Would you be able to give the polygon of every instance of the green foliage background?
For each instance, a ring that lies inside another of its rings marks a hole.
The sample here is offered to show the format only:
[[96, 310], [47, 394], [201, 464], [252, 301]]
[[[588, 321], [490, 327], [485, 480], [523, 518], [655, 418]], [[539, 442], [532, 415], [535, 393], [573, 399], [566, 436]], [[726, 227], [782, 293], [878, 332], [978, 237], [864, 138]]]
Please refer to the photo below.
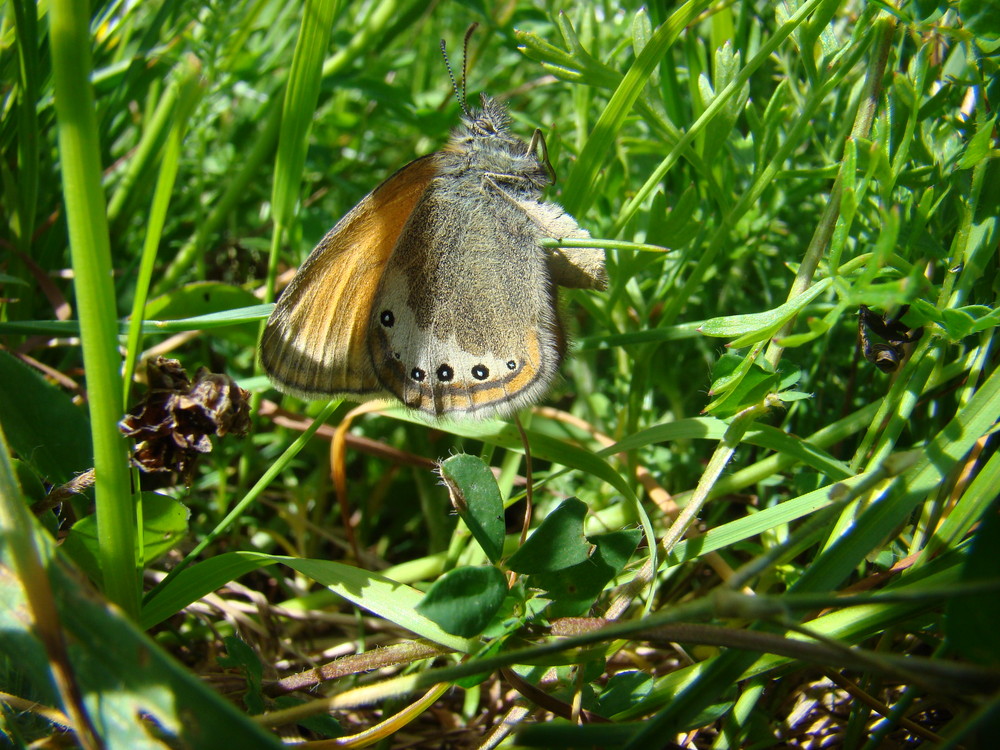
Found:
[[[378, 720], [358, 707], [384, 708], [379, 736], [415, 730], [440, 747], [439, 729], [400, 710], [401, 695], [418, 711], [436, 703], [465, 728], [453, 746], [478, 746], [493, 729], [529, 746], [644, 745], [694, 729], [705, 747], [764, 746], [797, 734], [792, 706], [815, 679], [852, 692], [836, 731], [851, 747], [916, 737], [942, 744], [976, 741], [998, 723], [997, 561], [992, 554], [1000, 463], [993, 448], [1000, 398], [995, 349], [999, 183], [996, 143], [1000, 9], [996, 2], [809, 2], [660, 4], [335, 2], [138, 3], [10, 2], [2, 7], [0, 422], [6, 442], [0, 474], [0, 588], [8, 605], [0, 617], [0, 732], [18, 745], [72, 723], [78, 741], [160, 745], [138, 711], [192, 746], [217, 747], [226, 726], [253, 746], [277, 742], [191, 676], [241, 668], [244, 712], [323, 737], [359, 732]], [[535, 536], [519, 543], [527, 462], [514, 424], [421, 421], [397, 407], [351, 418], [346, 454], [330, 438], [355, 404], [311, 404], [277, 395], [257, 369], [254, 345], [276, 286], [338, 218], [395, 169], [443, 145], [461, 113], [437, 47], [443, 37], [458, 68], [462, 36], [475, 21], [467, 61], [470, 102], [482, 91], [506, 100], [522, 138], [542, 127], [559, 180], [551, 195], [608, 247], [609, 291], [567, 293], [564, 312], [575, 341], [561, 378], [542, 407], [523, 417], [533, 460]], [[159, 353], [230, 375], [252, 394], [255, 430], [244, 442], [223, 438], [187, 486], [131, 473], [116, 421], [142, 393], [143, 361]], [[858, 354], [857, 310], [861, 304], [923, 332], [894, 373], [882, 373]], [[280, 683], [352, 640], [361, 654], [316, 703]], [[536, 722], [488, 696], [500, 676], [525, 702], [575, 721]], [[482, 458], [495, 472], [476, 466], [439, 486], [429, 462], [462, 452]], [[94, 466], [97, 483], [50, 509], [45, 494]], [[331, 458], [346, 457], [346, 512], [342, 514], [330, 476]], [[82, 568], [117, 611], [68, 577], [67, 560]], [[198, 601], [233, 581], [220, 614]], [[137, 656], [104, 664], [99, 656], [125, 642]], [[62, 719], [30, 712], [31, 701], [61, 709]], [[316, 720], [332, 708], [346, 728]], [[394, 676], [360, 674], [391, 662]], [[695, 649], [677, 659], [669, 642]], [[456, 517], [448, 495], [468, 503]]]

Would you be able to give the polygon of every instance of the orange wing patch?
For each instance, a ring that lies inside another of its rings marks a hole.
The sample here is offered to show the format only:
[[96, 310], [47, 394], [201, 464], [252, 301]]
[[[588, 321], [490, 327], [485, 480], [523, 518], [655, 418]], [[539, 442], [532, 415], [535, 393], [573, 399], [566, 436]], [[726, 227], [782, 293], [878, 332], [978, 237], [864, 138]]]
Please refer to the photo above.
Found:
[[387, 389], [407, 406], [437, 417], [453, 414], [472, 416], [497, 416], [512, 413], [540, 397], [547, 389], [558, 367], [561, 356], [558, 336], [544, 330], [542, 338], [534, 330], [525, 335], [522, 349], [515, 358], [501, 363], [488, 356], [482, 359], [489, 362], [488, 375], [485, 366], [479, 365], [484, 371], [484, 380], [475, 380], [462, 368], [456, 367], [446, 383], [433, 372], [415, 373], [407, 370], [407, 366], [394, 355], [389, 337], [377, 325], [374, 330], [375, 369]]
[[438, 170], [434, 154], [415, 160], [395, 173], [356, 205], [317, 245], [279, 300], [268, 321], [261, 342], [261, 361], [267, 374], [281, 390], [305, 397], [330, 396], [341, 394], [376, 394], [384, 391], [374, 373], [366, 341], [373, 298], [387, 262], [411, 213]]

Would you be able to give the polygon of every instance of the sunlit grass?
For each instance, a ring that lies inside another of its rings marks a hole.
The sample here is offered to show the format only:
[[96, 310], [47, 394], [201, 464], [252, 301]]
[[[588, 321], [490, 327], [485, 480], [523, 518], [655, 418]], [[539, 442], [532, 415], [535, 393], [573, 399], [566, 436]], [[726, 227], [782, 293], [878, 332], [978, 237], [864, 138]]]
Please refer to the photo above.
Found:
[[[994, 351], [998, 188], [993, 109], [998, 91], [989, 17], [904, 5], [891, 15], [877, 4], [807, 2], [762, 8], [692, 2], [674, 8], [511, 4], [486, 17], [457, 4], [248, 3], [193, 8], [153, 3], [97, 6], [89, 19], [65, 3], [42, 7], [15, 0], [3, 31], [4, 93], [3, 266], [0, 270], [0, 418], [22, 493], [49, 532], [69, 533], [63, 551], [168, 653], [201, 664], [192, 654], [224, 652], [249, 680], [243, 708], [267, 726], [333, 710], [345, 734], [409, 732], [439, 745], [444, 725], [477, 727], [455, 745], [476, 747], [514, 704], [546, 710], [509, 720], [522, 744], [644, 746], [696, 730], [698, 746], [741, 747], [789, 740], [795, 697], [820, 689], [846, 718], [832, 728], [847, 746], [906, 740], [965, 742], [996, 706], [999, 652], [990, 626], [999, 575], [989, 554], [999, 463], [989, 438], [1000, 415], [1000, 388]], [[564, 294], [571, 352], [550, 395], [523, 419], [532, 461], [533, 522], [553, 558], [507, 564], [520, 545], [528, 467], [519, 431], [511, 422], [428, 422], [392, 405], [376, 411], [282, 397], [260, 376], [254, 347], [266, 303], [340, 216], [396, 169], [444, 145], [461, 112], [438, 47], [444, 37], [456, 72], [462, 69], [461, 42], [470, 23], [479, 22], [466, 54], [470, 103], [482, 92], [507, 100], [518, 136], [542, 128], [558, 181], [550, 193], [607, 249], [610, 289]], [[255, 426], [248, 439], [218, 438], [190, 477], [132, 474], [171, 513], [134, 513], [118, 429], [123, 381], [130, 405], [144, 394], [145, 362], [156, 354], [229, 375], [251, 392]], [[499, 561], [488, 554], [432, 468], [433, 462], [464, 451], [492, 466], [507, 521]], [[414, 605], [433, 584], [462, 607], [481, 601], [446, 587], [454, 572], [492, 564], [515, 584], [485, 631], [459, 637]], [[26, 676], [50, 667], [21, 660], [0, 671], [0, 691], [52, 705], [74, 699]], [[128, 668], [115, 662], [122, 681], [167, 733], [185, 731]], [[860, 332], [899, 362], [885, 373], [861, 355], [857, 317], [865, 304], [887, 328]], [[96, 465], [96, 486], [45, 504], [46, 493]], [[210, 701], [190, 698], [211, 727], [239, 720]], [[594, 569], [537, 570], [563, 554], [583, 554]], [[66, 607], [56, 623], [79, 640], [84, 608]], [[76, 664], [84, 695], [104, 696], [91, 666]], [[603, 593], [573, 599], [586, 577], [608, 574]], [[154, 678], [173, 690], [182, 668], [167, 658]], [[167, 557], [147, 560], [155, 538], [183, 539]], [[901, 716], [915, 700], [937, 710], [906, 726]], [[338, 731], [326, 720], [299, 730], [330, 738]], [[325, 663], [339, 679], [308, 678], [307, 668]], [[539, 525], [558, 510], [571, 518], [559, 530]], [[359, 708], [373, 703], [387, 711], [378, 726]], [[97, 535], [72, 526], [97, 510]], [[865, 692], [893, 709], [883, 722]], [[107, 727], [104, 703], [83, 703]], [[24, 736], [43, 737], [51, 727], [31, 724]]]

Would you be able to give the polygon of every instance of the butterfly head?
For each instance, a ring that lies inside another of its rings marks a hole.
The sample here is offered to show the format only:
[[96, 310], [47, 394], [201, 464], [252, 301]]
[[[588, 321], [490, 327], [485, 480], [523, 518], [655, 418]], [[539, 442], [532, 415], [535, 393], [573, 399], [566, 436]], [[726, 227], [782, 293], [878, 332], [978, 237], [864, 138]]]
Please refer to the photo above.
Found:
[[511, 134], [508, 129], [510, 118], [505, 104], [483, 93], [481, 109], [466, 109], [462, 127], [455, 132], [447, 150], [464, 154], [472, 168], [494, 175], [500, 175], [527, 180], [533, 188], [540, 189], [554, 182], [554, 173], [548, 161], [544, 138], [540, 131], [536, 131], [530, 144]]

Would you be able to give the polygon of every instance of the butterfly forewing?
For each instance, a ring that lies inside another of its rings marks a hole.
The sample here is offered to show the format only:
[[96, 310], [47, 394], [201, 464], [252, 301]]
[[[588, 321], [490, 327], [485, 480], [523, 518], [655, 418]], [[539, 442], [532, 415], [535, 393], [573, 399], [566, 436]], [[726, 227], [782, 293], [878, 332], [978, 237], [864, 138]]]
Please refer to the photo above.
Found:
[[384, 182], [358, 204], [321, 240], [282, 295], [269, 319], [261, 341], [261, 361], [268, 375], [282, 390], [306, 397], [343, 394], [377, 394], [383, 390], [373, 370], [368, 352], [367, 339], [371, 304], [387, 262], [406, 222], [435, 172], [435, 156], [431, 155], [412, 162]]

